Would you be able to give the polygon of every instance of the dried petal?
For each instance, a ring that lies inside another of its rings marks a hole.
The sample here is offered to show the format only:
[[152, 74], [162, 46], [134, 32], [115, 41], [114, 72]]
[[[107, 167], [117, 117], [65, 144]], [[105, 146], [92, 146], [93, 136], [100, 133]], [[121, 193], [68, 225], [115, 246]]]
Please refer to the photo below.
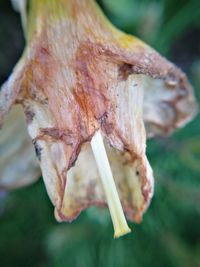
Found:
[[22, 110], [19, 106], [15, 106], [11, 111], [5, 122], [4, 127], [0, 132], [0, 138], [1, 142], [0, 149], [1, 153], [0, 164], [0, 189], [5, 190], [17, 188], [22, 186], [27, 185], [32, 183], [38, 179], [40, 175], [39, 165], [36, 159], [34, 150], [27, 132], [23, 114]]
[[104, 137], [108, 155], [123, 207], [129, 219], [140, 222], [143, 214], [150, 202], [153, 192], [153, 180], [152, 171], [145, 154], [146, 146], [146, 138], [144, 122], [149, 136], [157, 134], [167, 134], [176, 128], [181, 126], [195, 114], [196, 106], [191, 87], [184, 75], [180, 70], [138, 39], [127, 35], [115, 29], [103, 16], [93, 1], [89, 0], [60, 1], [52, 0], [43, 1], [37, 0], [31, 0], [27, 36], [28, 43], [22, 59], [4, 87], [0, 94], [0, 122], [13, 103], [19, 103], [23, 106], [27, 120], [29, 133], [35, 145], [40, 152], [40, 164], [45, 184], [50, 198], [55, 207], [55, 213], [58, 220], [72, 220], [79, 214], [82, 209], [94, 204], [105, 205], [105, 197], [99, 179], [95, 161], [91, 152], [90, 141], [97, 130], [101, 129]]

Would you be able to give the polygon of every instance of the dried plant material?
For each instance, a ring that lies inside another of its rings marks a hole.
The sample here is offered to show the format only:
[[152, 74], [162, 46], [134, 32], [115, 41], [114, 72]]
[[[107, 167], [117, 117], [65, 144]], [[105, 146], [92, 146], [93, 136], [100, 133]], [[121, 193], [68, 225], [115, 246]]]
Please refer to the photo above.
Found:
[[15, 106], [7, 117], [3, 128], [0, 132], [0, 150], [1, 154], [0, 161], [0, 190], [14, 189], [22, 186], [31, 184], [39, 178], [40, 174], [39, 165], [36, 159], [34, 149], [31, 144], [31, 140], [27, 132], [26, 128], [24, 115], [21, 107]]
[[56, 218], [60, 221], [72, 221], [84, 209], [93, 204], [103, 206], [107, 203], [90, 143], [95, 133], [100, 130], [103, 136], [109, 161], [124, 212], [129, 219], [137, 222], [141, 221], [143, 213], [147, 209], [153, 194], [153, 174], [145, 153], [146, 149], [146, 130], [149, 137], [158, 134], [168, 134], [191, 119], [195, 113], [196, 107], [191, 87], [184, 73], [158, 54], [151, 48], [136, 38], [125, 34], [114, 28], [106, 19], [92, 0], [44, 0], [30, 0], [27, 27], [27, 44], [24, 54], [7, 82], [3, 87], [0, 96], [0, 124], [13, 104], [18, 103], [22, 105], [25, 113], [29, 132], [36, 150], [46, 188], [55, 209]]

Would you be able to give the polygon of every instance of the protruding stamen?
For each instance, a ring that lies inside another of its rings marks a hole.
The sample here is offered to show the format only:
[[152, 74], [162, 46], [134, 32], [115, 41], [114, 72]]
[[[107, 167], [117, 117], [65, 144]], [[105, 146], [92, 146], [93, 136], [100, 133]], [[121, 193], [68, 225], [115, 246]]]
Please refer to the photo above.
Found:
[[91, 144], [94, 155], [103, 186], [107, 200], [107, 202], [110, 212], [114, 228], [114, 237], [116, 238], [131, 232], [131, 231], [127, 224], [126, 219], [124, 214], [116, 187], [113, 177], [111, 169], [106, 152], [103, 141], [102, 136], [100, 131], [97, 131], [93, 138], [92, 139]]

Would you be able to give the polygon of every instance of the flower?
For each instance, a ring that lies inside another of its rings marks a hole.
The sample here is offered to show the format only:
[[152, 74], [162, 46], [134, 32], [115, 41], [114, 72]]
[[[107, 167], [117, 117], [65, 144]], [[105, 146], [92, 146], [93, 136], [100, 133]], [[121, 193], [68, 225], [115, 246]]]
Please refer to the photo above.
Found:
[[108, 204], [110, 210], [116, 237], [120, 236], [130, 231], [125, 220], [124, 213], [129, 220], [140, 222], [143, 214], [147, 208], [153, 195], [153, 173], [146, 156], [146, 134], [151, 137], [157, 134], [169, 134], [176, 128], [183, 125], [195, 115], [196, 107], [192, 89], [184, 73], [158, 54], [151, 48], [136, 38], [125, 34], [114, 28], [105, 18], [93, 0], [44, 0], [30, 0], [28, 17], [25, 17], [23, 4], [23, 21], [28, 23], [24, 27], [26, 34], [27, 45], [21, 59], [8, 80], [3, 86], [0, 95], [0, 125], [13, 104], [18, 104], [22, 106], [25, 113], [28, 131], [34, 145], [48, 194], [55, 208], [55, 215], [58, 221], [71, 221], [76, 218], [81, 211], [91, 205], [104, 206]]

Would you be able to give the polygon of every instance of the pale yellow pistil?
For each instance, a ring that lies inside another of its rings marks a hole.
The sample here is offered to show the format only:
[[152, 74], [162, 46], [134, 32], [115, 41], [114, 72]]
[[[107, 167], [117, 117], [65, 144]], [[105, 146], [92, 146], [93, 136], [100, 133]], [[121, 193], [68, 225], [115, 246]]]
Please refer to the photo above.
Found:
[[114, 237], [116, 238], [124, 235], [130, 232], [131, 232], [130, 228], [128, 227], [124, 213], [122, 207], [117, 190], [113, 177], [111, 169], [106, 152], [104, 145], [102, 136], [100, 131], [97, 131], [93, 138], [92, 139], [91, 144], [94, 155], [97, 165], [100, 176], [102, 182], [106, 197], [112, 220], [114, 229]]

